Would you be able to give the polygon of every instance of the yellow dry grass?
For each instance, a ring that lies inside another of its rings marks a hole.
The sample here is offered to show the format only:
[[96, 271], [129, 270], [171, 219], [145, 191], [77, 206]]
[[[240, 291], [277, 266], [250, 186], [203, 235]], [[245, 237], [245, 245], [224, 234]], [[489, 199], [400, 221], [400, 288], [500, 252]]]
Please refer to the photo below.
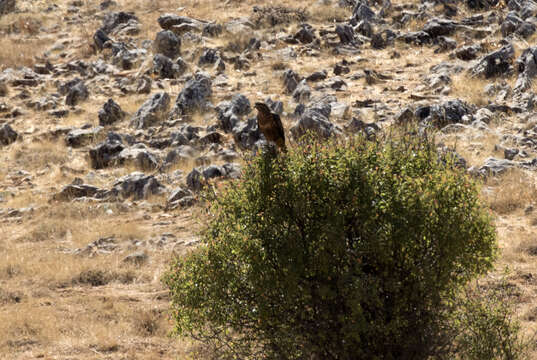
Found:
[[486, 201], [491, 209], [496, 213], [502, 215], [511, 213], [521, 209], [525, 209], [528, 205], [533, 205], [533, 200], [537, 194], [537, 187], [534, 179], [524, 171], [519, 169], [514, 169], [496, 178], [489, 178], [486, 184], [487, 190], [485, 197]]

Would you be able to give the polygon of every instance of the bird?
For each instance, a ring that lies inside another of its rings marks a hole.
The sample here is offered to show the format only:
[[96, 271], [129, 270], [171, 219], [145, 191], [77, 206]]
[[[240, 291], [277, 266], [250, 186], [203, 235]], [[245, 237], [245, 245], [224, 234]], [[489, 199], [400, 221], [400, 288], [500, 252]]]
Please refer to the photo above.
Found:
[[257, 120], [259, 129], [265, 137], [267, 141], [275, 143], [281, 151], [286, 152], [285, 137], [284, 129], [280, 118], [278, 114], [273, 113], [267, 105], [263, 102], [256, 102], [254, 107], [258, 110]]

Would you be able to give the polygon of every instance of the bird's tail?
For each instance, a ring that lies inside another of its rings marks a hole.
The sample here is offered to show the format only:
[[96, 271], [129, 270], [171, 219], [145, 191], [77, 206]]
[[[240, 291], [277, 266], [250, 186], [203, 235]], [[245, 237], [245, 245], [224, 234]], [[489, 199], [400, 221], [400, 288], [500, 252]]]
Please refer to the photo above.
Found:
[[284, 139], [280, 139], [277, 141], [277, 145], [280, 150], [285, 153], [287, 153], [287, 148], [285, 142], [285, 140]]

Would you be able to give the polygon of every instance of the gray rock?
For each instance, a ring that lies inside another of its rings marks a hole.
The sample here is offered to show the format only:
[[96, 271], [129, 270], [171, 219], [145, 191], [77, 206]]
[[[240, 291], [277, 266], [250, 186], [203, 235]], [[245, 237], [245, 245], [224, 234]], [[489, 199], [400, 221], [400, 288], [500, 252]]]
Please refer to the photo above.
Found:
[[10, 144], [16, 141], [18, 137], [18, 133], [13, 130], [10, 125], [6, 124], [5, 124], [1, 126], [0, 127], [0, 144], [5, 146]]
[[174, 63], [171, 59], [161, 54], [156, 54], [153, 59], [153, 72], [161, 78], [166, 79], [174, 79], [180, 77], [186, 71], [187, 67], [186, 63], [180, 58]]
[[143, 252], [136, 252], [127, 256], [123, 259], [123, 262], [126, 263], [138, 266], [140, 266], [144, 264], [148, 261], [149, 257], [147, 253]]
[[284, 85], [286, 92], [286, 93], [291, 94], [294, 92], [298, 85], [300, 81], [300, 77], [297, 73], [290, 69], [289, 69], [284, 72], [283, 77]]
[[358, 2], [355, 8], [354, 8], [351, 20], [351, 24], [355, 25], [359, 23], [359, 22], [363, 20], [370, 21], [374, 21], [376, 16], [373, 10], [367, 6], [365, 2], [359, 1], [361, 2]]
[[182, 199], [183, 198], [188, 196], [192, 196], [192, 192], [190, 190], [179, 187], [173, 191], [167, 199], [168, 203], [172, 203]]
[[205, 22], [188, 17], [167, 13], [160, 16], [157, 20], [162, 29], [168, 30], [175, 26], [183, 24], [191, 24], [195, 25], [202, 26], [206, 24]]
[[399, 39], [403, 40], [405, 42], [410, 44], [421, 45], [429, 44], [433, 41], [432, 40], [429, 34], [423, 31], [416, 31], [418, 32], [413, 32], [405, 33], [399, 36]]
[[210, 65], [214, 65], [220, 58], [218, 51], [215, 49], [209, 48], [204, 50], [198, 61], [198, 66]]
[[53, 199], [59, 201], [70, 201], [74, 199], [86, 197], [89, 198], [93, 197], [100, 193], [103, 193], [104, 191], [94, 186], [85, 184], [81, 184], [77, 185], [74, 184], [70, 184], [63, 187], [61, 191], [53, 196]]
[[103, 50], [105, 43], [111, 40], [109, 36], [102, 29], [98, 29], [95, 33], [93, 37], [94, 42], [95, 46], [98, 50]]
[[177, 98], [171, 114], [173, 116], [181, 116], [186, 114], [190, 114], [196, 111], [202, 111], [207, 110], [210, 106], [209, 102], [212, 95], [212, 85], [210, 76], [207, 73], [199, 72], [185, 84], [185, 86], [179, 94]]
[[506, 37], [512, 34], [515, 34], [524, 38], [526, 38], [534, 34], [536, 30], [535, 24], [525, 21], [522, 18], [518, 17], [515, 12], [508, 13], [500, 27], [502, 35]]
[[102, 135], [104, 128], [100, 126], [93, 128], [84, 128], [71, 130], [66, 136], [65, 141], [67, 145], [73, 148], [79, 148], [90, 144], [98, 139]]
[[303, 44], [308, 44], [314, 41], [316, 37], [312, 26], [308, 24], [301, 24], [301, 26], [299, 30], [293, 37], [295, 40]]
[[147, 171], [154, 170], [158, 168], [159, 164], [157, 157], [152, 153], [143, 147], [133, 147], [124, 149], [116, 156], [116, 162], [122, 164], [131, 164], [142, 170]]
[[518, 166], [519, 164], [514, 161], [505, 159], [487, 158], [484, 165], [477, 169], [474, 167], [469, 169], [469, 172], [477, 175], [486, 176], [491, 175], [495, 176], [501, 174], [510, 169]]
[[347, 44], [354, 44], [355, 41], [354, 32], [353, 28], [350, 25], [346, 24], [338, 24], [336, 27], [335, 31], [339, 38], [341, 43], [346, 45]]
[[307, 83], [306, 79], [304, 79], [298, 84], [293, 93], [292, 96], [295, 101], [301, 103], [309, 101], [311, 94], [311, 89]]
[[107, 13], [104, 18], [103, 23], [101, 30], [107, 34], [116, 33], [123, 29], [128, 25], [132, 26], [139, 23], [138, 19], [133, 13], [121, 12], [114, 12], [110, 13]]
[[322, 97], [313, 99], [305, 109], [299, 120], [289, 129], [295, 139], [298, 139], [304, 135], [309, 131], [311, 131], [323, 138], [327, 138], [337, 134], [342, 133], [340, 129], [330, 122], [331, 106], [331, 102], [337, 102], [337, 100], [334, 96], [326, 95]]
[[138, 129], [146, 128], [153, 125], [157, 123], [166, 117], [168, 111], [170, 106], [170, 98], [168, 94], [163, 92], [155, 94], [143, 104], [139, 110], [135, 113], [131, 121], [131, 126]]
[[144, 174], [139, 172], [135, 172], [121, 178], [114, 184], [113, 189], [122, 199], [131, 198], [137, 200], [146, 199], [152, 195], [157, 195], [163, 192], [164, 186], [158, 182], [158, 180], [153, 176]]
[[424, 26], [423, 31], [427, 33], [431, 38], [435, 38], [441, 36], [451, 35], [455, 31], [456, 27], [456, 23], [454, 21], [445, 19], [435, 18], [428, 21]]
[[234, 140], [238, 147], [242, 150], [249, 150], [254, 149], [261, 138], [261, 134], [259, 130], [256, 118], [252, 118], [247, 121], [241, 122], [236, 125], [232, 130]]
[[104, 126], [111, 125], [122, 120], [126, 114], [121, 108], [113, 99], [109, 99], [103, 106], [103, 108], [99, 110], [98, 115], [99, 121], [99, 125]]
[[164, 55], [169, 58], [173, 58], [177, 57], [180, 53], [181, 41], [172, 31], [166, 30], [158, 32], [153, 45], [155, 53]]
[[481, 58], [478, 64], [474, 66], [471, 70], [472, 76], [479, 76], [489, 78], [501, 75], [508, 73], [512, 71], [512, 64], [514, 56], [514, 47], [510, 44], [501, 48], [501, 49], [488, 54]]
[[7, 14], [12, 12], [15, 11], [16, 5], [16, 0], [0, 0], [0, 15]]
[[117, 158], [117, 155], [126, 148], [122, 143], [120, 139], [108, 137], [106, 141], [97, 145], [89, 151], [90, 160], [90, 164], [92, 168], [97, 169], [101, 169], [109, 166], [113, 164]]
[[85, 84], [81, 81], [77, 83], [74, 86], [70, 87], [67, 93], [65, 101], [66, 105], [70, 106], [74, 106], [76, 105], [81, 101], [88, 99], [89, 95], [88, 89], [87, 88]]
[[537, 75], [537, 47], [533, 47], [525, 50], [516, 61], [516, 68], [519, 74], [513, 91], [520, 93], [528, 90], [531, 86], [533, 78]]
[[323, 71], [317, 71], [313, 73], [307, 77], [306, 78], [307, 81], [314, 82], [322, 80], [324, 80], [327, 78], [327, 74], [326, 70], [321, 70]]
[[199, 170], [195, 169], [193, 169], [187, 176], [186, 181], [187, 187], [193, 191], [197, 191], [201, 190], [203, 186], [202, 179], [202, 175]]

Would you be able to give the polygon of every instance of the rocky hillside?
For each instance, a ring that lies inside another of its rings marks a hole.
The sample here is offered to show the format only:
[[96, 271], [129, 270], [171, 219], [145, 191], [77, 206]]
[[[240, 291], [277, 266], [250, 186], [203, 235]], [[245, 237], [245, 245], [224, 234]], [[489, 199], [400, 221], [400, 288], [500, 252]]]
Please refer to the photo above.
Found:
[[505, 276], [500, 270], [482, 282], [494, 287], [504, 275], [513, 293], [524, 329], [532, 333], [537, 326], [537, 264], [536, 218], [534, 207], [537, 158], [537, 94], [532, 82], [537, 73], [537, 2], [530, 0], [225, 0], [143, 1], [127, 0], [0, 0], [0, 253], [0, 347], [3, 359], [53, 358], [58, 359], [162, 359], [202, 357], [194, 345], [166, 337], [171, 328], [167, 315], [168, 296], [159, 279], [172, 255], [181, 254], [197, 244], [196, 233], [205, 218], [198, 204], [198, 192], [205, 182], [239, 178], [243, 160], [266, 143], [257, 126], [253, 104], [262, 100], [282, 118], [289, 147], [309, 129], [326, 138], [363, 133], [371, 139], [395, 126], [413, 123], [436, 129], [439, 151], [456, 151], [461, 165], [484, 182], [483, 198], [495, 214], [502, 252], [497, 269], [510, 268]]

